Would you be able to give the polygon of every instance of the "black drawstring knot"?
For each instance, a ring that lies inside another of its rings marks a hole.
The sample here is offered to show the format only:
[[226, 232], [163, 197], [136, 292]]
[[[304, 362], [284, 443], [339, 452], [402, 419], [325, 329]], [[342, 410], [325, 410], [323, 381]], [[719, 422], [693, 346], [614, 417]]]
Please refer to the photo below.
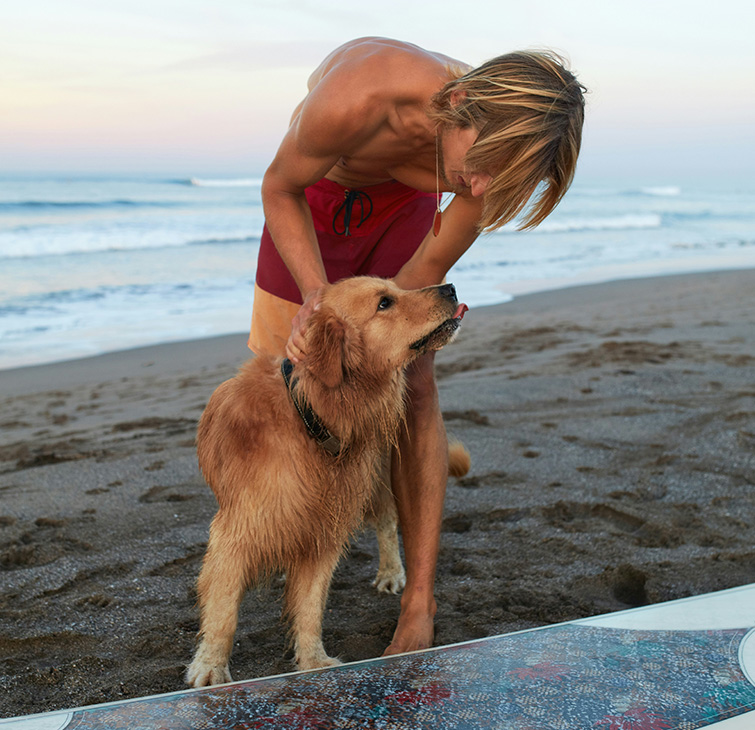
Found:
[[[350, 227], [354, 203], [358, 202], [360, 206], [360, 218], [356, 226], [358, 229], [367, 219], [372, 214], [373, 206], [371, 199], [367, 193], [359, 190], [349, 190], [345, 192], [345, 199], [336, 212], [333, 219], [333, 230], [338, 235], [350, 236]], [[337, 230], [338, 217], [344, 210], [343, 221], [343, 230]]]

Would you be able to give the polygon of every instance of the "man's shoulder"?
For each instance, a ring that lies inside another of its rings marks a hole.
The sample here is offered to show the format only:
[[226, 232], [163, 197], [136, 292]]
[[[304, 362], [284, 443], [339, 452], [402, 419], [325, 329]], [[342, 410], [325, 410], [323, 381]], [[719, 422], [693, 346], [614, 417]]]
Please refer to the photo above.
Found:
[[400, 86], [421, 85], [436, 86], [447, 72], [447, 68], [458, 62], [445, 56], [421, 48], [411, 43], [380, 37], [364, 37], [349, 42], [334, 50], [311, 75], [309, 85], [310, 91], [323, 81], [344, 83], [350, 86], [364, 85], [368, 88], [376, 89]]
[[344, 136], [347, 140], [356, 135], [360, 139], [369, 138], [379, 129], [401, 104], [412, 103], [422, 106], [442, 83], [443, 66], [420, 48], [402, 42], [370, 37], [353, 41], [340, 47], [327, 57], [310, 78], [308, 94], [301, 107], [299, 123], [305, 130], [314, 131], [317, 137], [338, 135]]
[[406, 110], [424, 110], [431, 97], [448, 79], [448, 59], [405, 42], [382, 38], [368, 37], [352, 41], [338, 48], [326, 58], [310, 77], [308, 94], [298, 109], [295, 120], [295, 132], [300, 148], [314, 155], [330, 154], [337, 150], [340, 156], [362, 151], [384, 131], [389, 136], [403, 133], [401, 120], [411, 117]]

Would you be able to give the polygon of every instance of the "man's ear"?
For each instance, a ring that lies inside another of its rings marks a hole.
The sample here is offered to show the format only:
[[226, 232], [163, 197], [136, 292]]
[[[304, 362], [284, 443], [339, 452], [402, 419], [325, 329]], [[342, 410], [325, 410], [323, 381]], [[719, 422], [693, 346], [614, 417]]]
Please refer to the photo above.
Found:
[[320, 308], [312, 316], [309, 322], [306, 333], [307, 343], [307, 357], [305, 361], [306, 367], [312, 375], [329, 387], [334, 388], [342, 383], [344, 375], [344, 364], [347, 324], [328, 309]]
[[454, 89], [451, 93], [449, 97], [450, 106], [454, 107], [465, 100], [467, 96], [467, 91], [464, 89]]

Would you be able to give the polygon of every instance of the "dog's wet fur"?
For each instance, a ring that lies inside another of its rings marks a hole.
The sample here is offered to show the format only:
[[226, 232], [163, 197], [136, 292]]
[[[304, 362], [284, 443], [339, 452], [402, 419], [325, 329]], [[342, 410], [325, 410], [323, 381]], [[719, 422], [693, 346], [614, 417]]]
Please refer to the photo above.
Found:
[[[326, 451], [307, 432], [280, 372], [280, 359], [262, 356], [249, 360], [235, 377], [218, 386], [201, 417], [197, 440], [199, 464], [220, 505], [211, 525], [208, 547], [197, 584], [201, 617], [199, 645], [185, 678], [196, 687], [232, 681], [228, 666], [241, 598], [248, 587], [268, 575], [282, 571], [286, 576], [284, 612], [290, 623], [297, 668], [308, 669], [339, 664], [324, 650], [321, 633], [322, 619], [332, 574], [350, 537], [366, 518], [376, 526], [381, 560], [375, 584], [379, 590], [397, 592], [404, 588], [405, 576], [398, 549], [397, 514], [388, 479], [388, 458], [404, 420], [407, 366], [424, 353], [441, 348], [452, 339], [467, 307], [458, 303], [452, 284], [405, 292], [388, 280], [357, 276], [327, 287], [306, 329], [307, 357], [293, 369], [296, 391], [344, 447], [337, 456]], [[449, 472], [459, 477], [469, 469], [469, 456], [460, 444], [450, 445]]]

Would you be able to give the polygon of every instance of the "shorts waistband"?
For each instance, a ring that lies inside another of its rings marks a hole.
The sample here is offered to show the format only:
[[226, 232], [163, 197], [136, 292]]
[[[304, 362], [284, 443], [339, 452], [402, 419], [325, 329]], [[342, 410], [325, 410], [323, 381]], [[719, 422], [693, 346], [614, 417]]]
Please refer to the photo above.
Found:
[[395, 180], [391, 180], [373, 185], [364, 185], [360, 187], [349, 187], [325, 178], [308, 187], [318, 190], [321, 194], [332, 195], [341, 201], [349, 191], [360, 191], [366, 193], [374, 200], [382, 198], [393, 199], [399, 196], [408, 195], [433, 196], [433, 193], [424, 193]]

